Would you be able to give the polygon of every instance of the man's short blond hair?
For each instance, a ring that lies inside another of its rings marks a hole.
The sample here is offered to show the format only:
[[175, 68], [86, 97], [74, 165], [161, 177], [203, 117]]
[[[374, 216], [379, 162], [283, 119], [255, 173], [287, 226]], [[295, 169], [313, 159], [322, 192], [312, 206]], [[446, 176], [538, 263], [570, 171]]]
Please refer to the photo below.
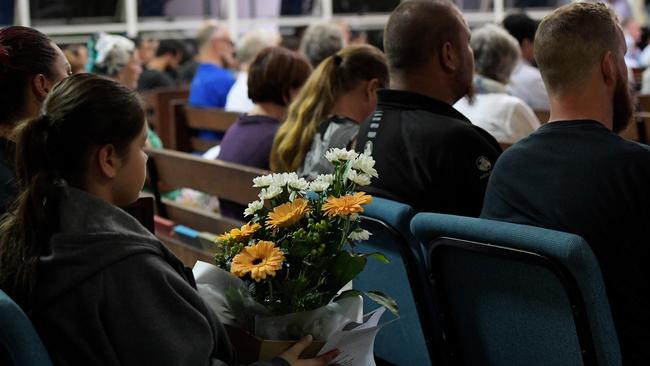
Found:
[[602, 3], [589, 3], [579, 2], [562, 6], [544, 18], [540, 24], [536, 34], [534, 43], [535, 47], [534, 56], [545, 84], [550, 93], [555, 93], [563, 89], [572, 87], [587, 79], [593, 68], [600, 64], [603, 56], [606, 52], [610, 51], [615, 55], [619, 54], [622, 40], [616, 16], [608, 6]]
[[225, 31], [225, 25], [215, 20], [206, 20], [203, 24], [197, 33], [197, 45], [199, 49], [204, 47], [207, 44], [215, 37], [217, 37], [219, 32]]

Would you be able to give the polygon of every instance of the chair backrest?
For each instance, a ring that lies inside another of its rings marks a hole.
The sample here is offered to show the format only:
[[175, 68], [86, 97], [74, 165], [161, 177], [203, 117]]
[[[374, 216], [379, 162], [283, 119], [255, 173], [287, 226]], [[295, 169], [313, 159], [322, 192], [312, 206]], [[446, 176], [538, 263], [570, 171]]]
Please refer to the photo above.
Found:
[[196, 151], [203, 152], [220, 143], [220, 137], [206, 137], [196, 133], [199, 131], [207, 131], [212, 132], [217, 136], [222, 136], [226, 131], [237, 119], [240, 115], [240, 113], [225, 111], [221, 109], [211, 108], [200, 108], [188, 106], [185, 100], [178, 100], [173, 102], [175, 132], [173, 134], [175, 141], [172, 148], [181, 151], [192, 152]]
[[[409, 223], [415, 212], [411, 207], [397, 202], [375, 197], [372, 203], [367, 206], [362, 217], [362, 227], [372, 233], [370, 240], [359, 243], [355, 248], [359, 251], [367, 253], [380, 252], [387, 256], [391, 263], [383, 264], [370, 258], [365, 269], [353, 282], [353, 288], [366, 291], [377, 290], [386, 293], [397, 301], [401, 317], [378, 333], [374, 347], [375, 357], [401, 366], [407, 360], [414, 365], [431, 365], [434, 345], [432, 328], [430, 324], [428, 307], [425, 303], [426, 277], [423, 250], [410, 232]], [[366, 301], [364, 305], [366, 313], [377, 306], [374, 302]]]
[[27, 316], [17, 304], [4, 292], [0, 289], [0, 344], [8, 353], [15, 366], [51, 366], [52, 364], [48, 355], [39, 337]]
[[158, 214], [179, 224], [201, 231], [220, 233], [242, 224], [241, 221], [222, 216], [220, 214], [186, 206], [161, 197], [158, 187], [163, 186], [167, 189], [189, 188], [215, 196], [222, 200], [244, 205], [258, 199], [258, 189], [252, 187], [252, 178], [269, 173], [260, 169], [216, 160], [209, 160], [185, 153], [162, 149], [147, 149], [149, 175], [156, 199]]
[[174, 111], [172, 101], [178, 101], [187, 102], [189, 95], [189, 89], [187, 86], [184, 87], [164, 88], [156, 89], [142, 94], [147, 108], [147, 117], [149, 123], [158, 135], [165, 147], [169, 148], [173, 145], [172, 138], [174, 118]]
[[431, 274], [436, 285], [435, 291], [444, 321], [448, 352], [459, 365], [621, 365], [621, 355], [605, 289], [597, 260], [587, 243], [580, 236], [541, 228], [489, 220], [429, 213], [422, 213], [415, 216], [411, 224], [412, 231], [421, 242], [429, 244]]

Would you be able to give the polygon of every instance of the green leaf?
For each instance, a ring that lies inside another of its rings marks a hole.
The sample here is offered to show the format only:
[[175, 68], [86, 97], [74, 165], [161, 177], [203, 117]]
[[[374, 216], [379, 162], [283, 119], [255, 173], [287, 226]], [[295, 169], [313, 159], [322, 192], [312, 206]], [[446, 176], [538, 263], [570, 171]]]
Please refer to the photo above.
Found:
[[390, 262], [390, 260], [382, 253], [378, 252], [374, 252], [374, 253], [365, 254], [364, 256], [373, 258], [374, 259], [384, 264], [389, 264]]
[[354, 278], [364, 269], [367, 261], [366, 257], [342, 251], [335, 259], [331, 269], [333, 275], [337, 286], [339, 288], [351, 281]]
[[304, 257], [308, 255], [310, 253], [311, 249], [306, 241], [294, 241], [289, 250], [289, 254], [296, 257]]
[[396, 316], [399, 316], [398, 306], [395, 300], [381, 292], [377, 291], [368, 291], [366, 294], [370, 299], [381, 305], [385, 307], [392, 313]]
[[361, 296], [364, 294], [363, 292], [358, 290], [351, 289], [349, 290], [344, 291], [333, 299], [333, 301], [337, 301], [345, 298], [352, 297]]

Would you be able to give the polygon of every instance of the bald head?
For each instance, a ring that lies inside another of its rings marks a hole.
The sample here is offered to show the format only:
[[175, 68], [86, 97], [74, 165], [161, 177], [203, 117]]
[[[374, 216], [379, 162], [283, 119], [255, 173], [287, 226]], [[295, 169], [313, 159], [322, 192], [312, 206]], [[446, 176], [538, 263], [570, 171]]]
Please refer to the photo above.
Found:
[[384, 48], [391, 70], [411, 70], [427, 64], [439, 51], [446, 42], [457, 44], [462, 24], [462, 18], [459, 11], [452, 2], [441, 0], [412, 0], [401, 3], [392, 13], [385, 28], [384, 37]]

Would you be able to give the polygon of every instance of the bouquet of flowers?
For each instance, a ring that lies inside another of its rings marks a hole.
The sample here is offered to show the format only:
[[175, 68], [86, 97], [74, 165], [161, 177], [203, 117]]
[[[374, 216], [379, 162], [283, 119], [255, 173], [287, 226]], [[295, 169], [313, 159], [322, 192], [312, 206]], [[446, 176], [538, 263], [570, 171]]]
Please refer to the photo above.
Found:
[[[226, 294], [229, 309], [243, 328], [251, 329], [255, 323], [256, 335], [260, 336], [259, 317], [292, 316], [296, 314], [310, 314], [310, 319], [314, 319], [313, 311], [319, 311], [332, 303], [348, 297], [359, 297], [362, 293], [356, 290], [340, 291], [344, 286], [352, 281], [364, 268], [369, 257], [388, 264], [387, 258], [382, 253], [357, 253], [354, 245], [372, 235], [360, 227], [360, 215], [364, 210], [363, 206], [371, 202], [372, 197], [355, 189], [370, 183], [371, 178], [378, 176], [374, 166], [375, 162], [370, 155], [342, 149], [332, 149], [326, 153], [326, 158], [334, 167], [334, 174], [320, 175], [313, 181], [309, 182], [293, 173], [272, 174], [258, 177], [253, 180], [254, 186], [261, 189], [258, 200], [249, 204], [244, 213], [251, 220], [242, 226], [217, 237], [217, 252], [215, 259], [217, 266], [241, 279], [245, 285], [236, 290], [230, 289]], [[368, 291], [365, 295], [396, 314], [398, 309], [395, 301], [379, 291]], [[297, 339], [304, 334], [297, 334], [314, 328], [293, 325], [281, 337]], [[277, 336], [277, 322], [271, 332]], [[330, 320], [320, 319], [321, 327]], [[320, 337], [314, 333], [316, 339], [327, 337], [327, 333]], [[328, 312], [323, 310], [316, 318]], [[306, 319], [298, 315], [296, 319]]]

